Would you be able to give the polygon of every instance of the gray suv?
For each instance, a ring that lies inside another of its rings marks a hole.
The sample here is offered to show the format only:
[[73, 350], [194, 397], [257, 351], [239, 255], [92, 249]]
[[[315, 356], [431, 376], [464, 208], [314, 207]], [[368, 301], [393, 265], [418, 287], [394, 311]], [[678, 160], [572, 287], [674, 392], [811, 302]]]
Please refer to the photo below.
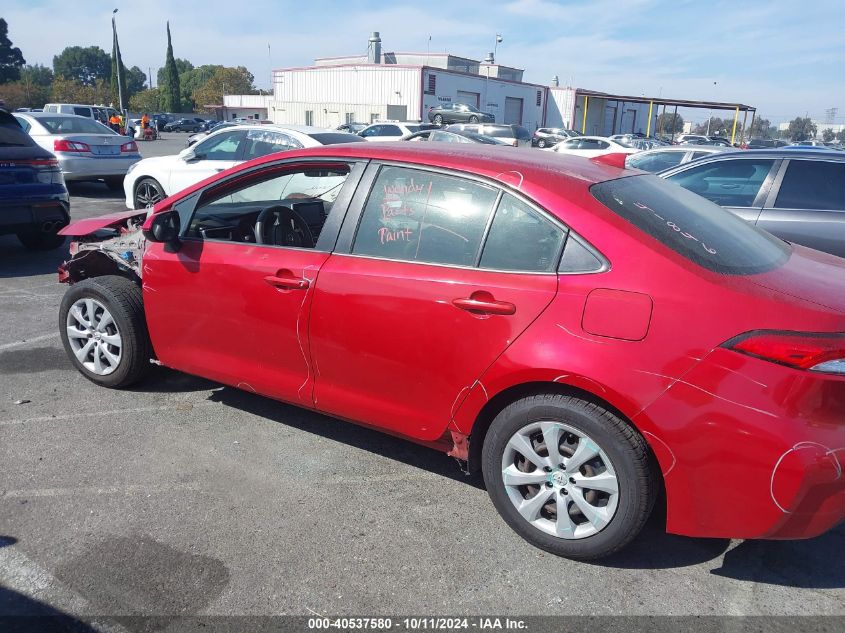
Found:
[[809, 149], [768, 149], [721, 153], [662, 171], [658, 175], [723, 206], [746, 220], [785, 240], [845, 258], [845, 153]]

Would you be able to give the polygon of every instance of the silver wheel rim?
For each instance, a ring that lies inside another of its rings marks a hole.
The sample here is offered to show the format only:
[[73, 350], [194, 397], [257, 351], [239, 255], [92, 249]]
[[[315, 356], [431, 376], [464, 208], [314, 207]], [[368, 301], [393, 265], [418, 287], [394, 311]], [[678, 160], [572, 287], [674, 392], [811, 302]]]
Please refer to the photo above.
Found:
[[100, 376], [108, 375], [115, 371], [119, 365], [122, 357], [122, 338], [114, 318], [101, 302], [91, 298], [77, 300], [71, 307], [66, 318], [66, 328], [69, 344], [78, 361], [89, 371]]
[[507, 495], [520, 515], [535, 528], [558, 538], [574, 540], [590, 537], [598, 533], [610, 523], [617, 509], [619, 497], [619, 485], [612, 462], [598, 444], [585, 433], [566, 424], [550, 420], [531, 423], [514, 433], [506, 445], [502, 459], [502, 479]]
[[137, 188], [135, 197], [136, 205], [140, 208], [148, 208], [153, 206], [164, 198], [164, 196], [157, 186], [149, 182], [143, 182]]

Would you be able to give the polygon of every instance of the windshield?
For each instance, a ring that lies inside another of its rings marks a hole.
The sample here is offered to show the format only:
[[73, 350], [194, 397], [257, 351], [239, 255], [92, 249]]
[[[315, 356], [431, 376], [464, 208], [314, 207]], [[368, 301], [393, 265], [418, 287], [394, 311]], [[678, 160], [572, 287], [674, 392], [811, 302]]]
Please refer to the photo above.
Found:
[[71, 116], [57, 116], [53, 117], [39, 117], [35, 120], [41, 125], [51, 134], [55, 134], [59, 135], [80, 133], [85, 134], [107, 134], [116, 135], [116, 132], [91, 119]]
[[592, 195], [607, 208], [692, 262], [707, 269], [721, 274], [742, 275], [761, 273], [778, 267], [787, 261], [790, 251], [788, 244], [757, 228], [715, 204], [681, 187], [649, 175], [622, 178], [595, 184], [590, 189]]

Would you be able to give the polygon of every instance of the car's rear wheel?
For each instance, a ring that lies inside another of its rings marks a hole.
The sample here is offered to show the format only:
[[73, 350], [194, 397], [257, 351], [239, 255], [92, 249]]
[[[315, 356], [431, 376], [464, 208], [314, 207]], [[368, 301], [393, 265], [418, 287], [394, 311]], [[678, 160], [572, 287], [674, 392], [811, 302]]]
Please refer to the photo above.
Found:
[[62, 246], [65, 242], [65, 236], [57, 234], [62, 226], [62, 224], [52, 226], [49, 230], [44, 230], [40, 227], [34, 227], [30, 229], [18, 232], [17, 236], [22, 245], [28, 250], [39, 251], [53, 250]]
[[128, 386], [143, 377], [150, 367], [151, 349], [143, 309], [141, 288], [131, 280], [117, 276], [104, 276], [84, 280], [72, 286], [66, 293], [61, 303], [59, 325], [62, 342], [71, 361], [84, 376], [96, 384], [113, 388]]
[[133, 199], [135, 209], [142, 209], [152, 207], [158, 202], [166, 198], [166, 194], [158, 181], [152, 178], [143, 178], [136, 184]]
[[546, 143], [545, 139], [539, 139], [537, 142], [537, 146], [541, 148], [545, 148], [546, 147]]
[[613, 413], [593, 403], [560, 394], [538, 394], [515, 401], [496, 416], [484, 441], [482, 467], [488, 492], [495, 506], [508, 525], [533, 545], [559, 556], [576, 559], [593, 559], [609, 555], [623, 548], [640, 532], [652, 509], [658, 491], [646, 442], [636, 431]]
[[443, 119], [442, 115], [438, 114], [434, 116], [433, 123], [441, 127], [443, 123]]
[[479, 120], [477, 116], [473, 115], [469, 117], [469, 122], [472, 123], [478, 123]]

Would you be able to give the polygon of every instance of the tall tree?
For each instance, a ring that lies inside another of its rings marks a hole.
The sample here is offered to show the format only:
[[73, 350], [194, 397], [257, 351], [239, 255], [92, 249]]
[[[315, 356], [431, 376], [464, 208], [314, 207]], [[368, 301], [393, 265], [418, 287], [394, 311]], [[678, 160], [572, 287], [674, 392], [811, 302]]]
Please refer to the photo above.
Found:
[[755, 117], [752, 125], [750, 128], [750, 138], [771, 138], [773, 133], [773, 129], [769, 120], [761, 117]]
[[[194, 69], [193, 64], [187, 60], [179, 58], [175, 58], [175, 63], [180, 77], [185, 73]], [[156, 82], [158, 86], [162, 86], [165, 84], [166, 70], [166, 66], [165, 66], [158, 69], [156, 77]], [[183, 94], [185, 93], [184, 86], [182, 86], [181, 90]]]
[[192, 97], [198, 109], [210, 109], [205, 107], [222, 104], [224, 94], [254, 94], [256, 90], [253, 84], [254, 76], [244, 67], [240, 66], [235, 68], [227, 67], [218, 69], [210, 79], [200, 88], [193, 93]]
[[170, 29], [168, 20], [167, 25], [167, 47], [165, 67], [165, 81], [162, 87], [163, 94], [162, 105], [164, 110], [168, 112], [179, 112], [181, 104], [181, 95], [178, 70], [174, 57]]
[[55, 75], [66, 79], [75, 80], [87, 86], [94, 86], [99, 79], [108, 80], [111, 74], [110, 69], [111, 60], [108, 54], [97, 46], [93, 46], [85, 48], [77, 46], [65, 48], [61, 53], [53, 58], [53, 68]]
[[38, 64], [26, 65], [20, 70], [20, 80], [27, 83], [43, 87], [50, 87], [54, 79], [53, 71], [48, 67]]
[[831, 128], [827, 128], [822, 131], [822, 140], [827, 143], [833, 141], [835, 137], [835, 132]]
[[125, 86], [124, 91], [124, 99], [127, 103], [131, 96], [145, 89], [147, 78], [146, 74], [137, 66], [134, 66], [128, 69], [124, 68], [124, 82]]
[[132, 96], [129, 101], [130, 108], [133, 112], [144, 113], [151, 113], [159, 111], [161, 104], [161, 91], [159, 88], [143, 89]]
[[810, 118], [797, 117], [790, 122], [787, 132], [788, 138], [794, 141], [803, 141], [808, 140], [814, 137], [817, 131], [816, 125], [812, 123]]
[[25, 65], [25, 60], [19, 48], [12, 46], [12, 43], [8, 37], [8, 25], [5, 19], [0, 18], [0, 84], [4, 84], [11, 81], [17, 81], [20, 77], [20, 68]]
[[114, 29], [114, 18], [112, 18], [113, 30], [113, 46], [111, 60], [110, 82], [111, 96], [111, 101], [117, 109], [122, 110], [128, 101], [128, 96], [126, 92], [126, 69], [122, 61], [116, 29]]
[[658, 116], [656, 129], [661, 132], [667, 134], [681, 133], [683, 131], [684, 121], [681, 115], [674, 113], [670, 113], [664, 112]]

